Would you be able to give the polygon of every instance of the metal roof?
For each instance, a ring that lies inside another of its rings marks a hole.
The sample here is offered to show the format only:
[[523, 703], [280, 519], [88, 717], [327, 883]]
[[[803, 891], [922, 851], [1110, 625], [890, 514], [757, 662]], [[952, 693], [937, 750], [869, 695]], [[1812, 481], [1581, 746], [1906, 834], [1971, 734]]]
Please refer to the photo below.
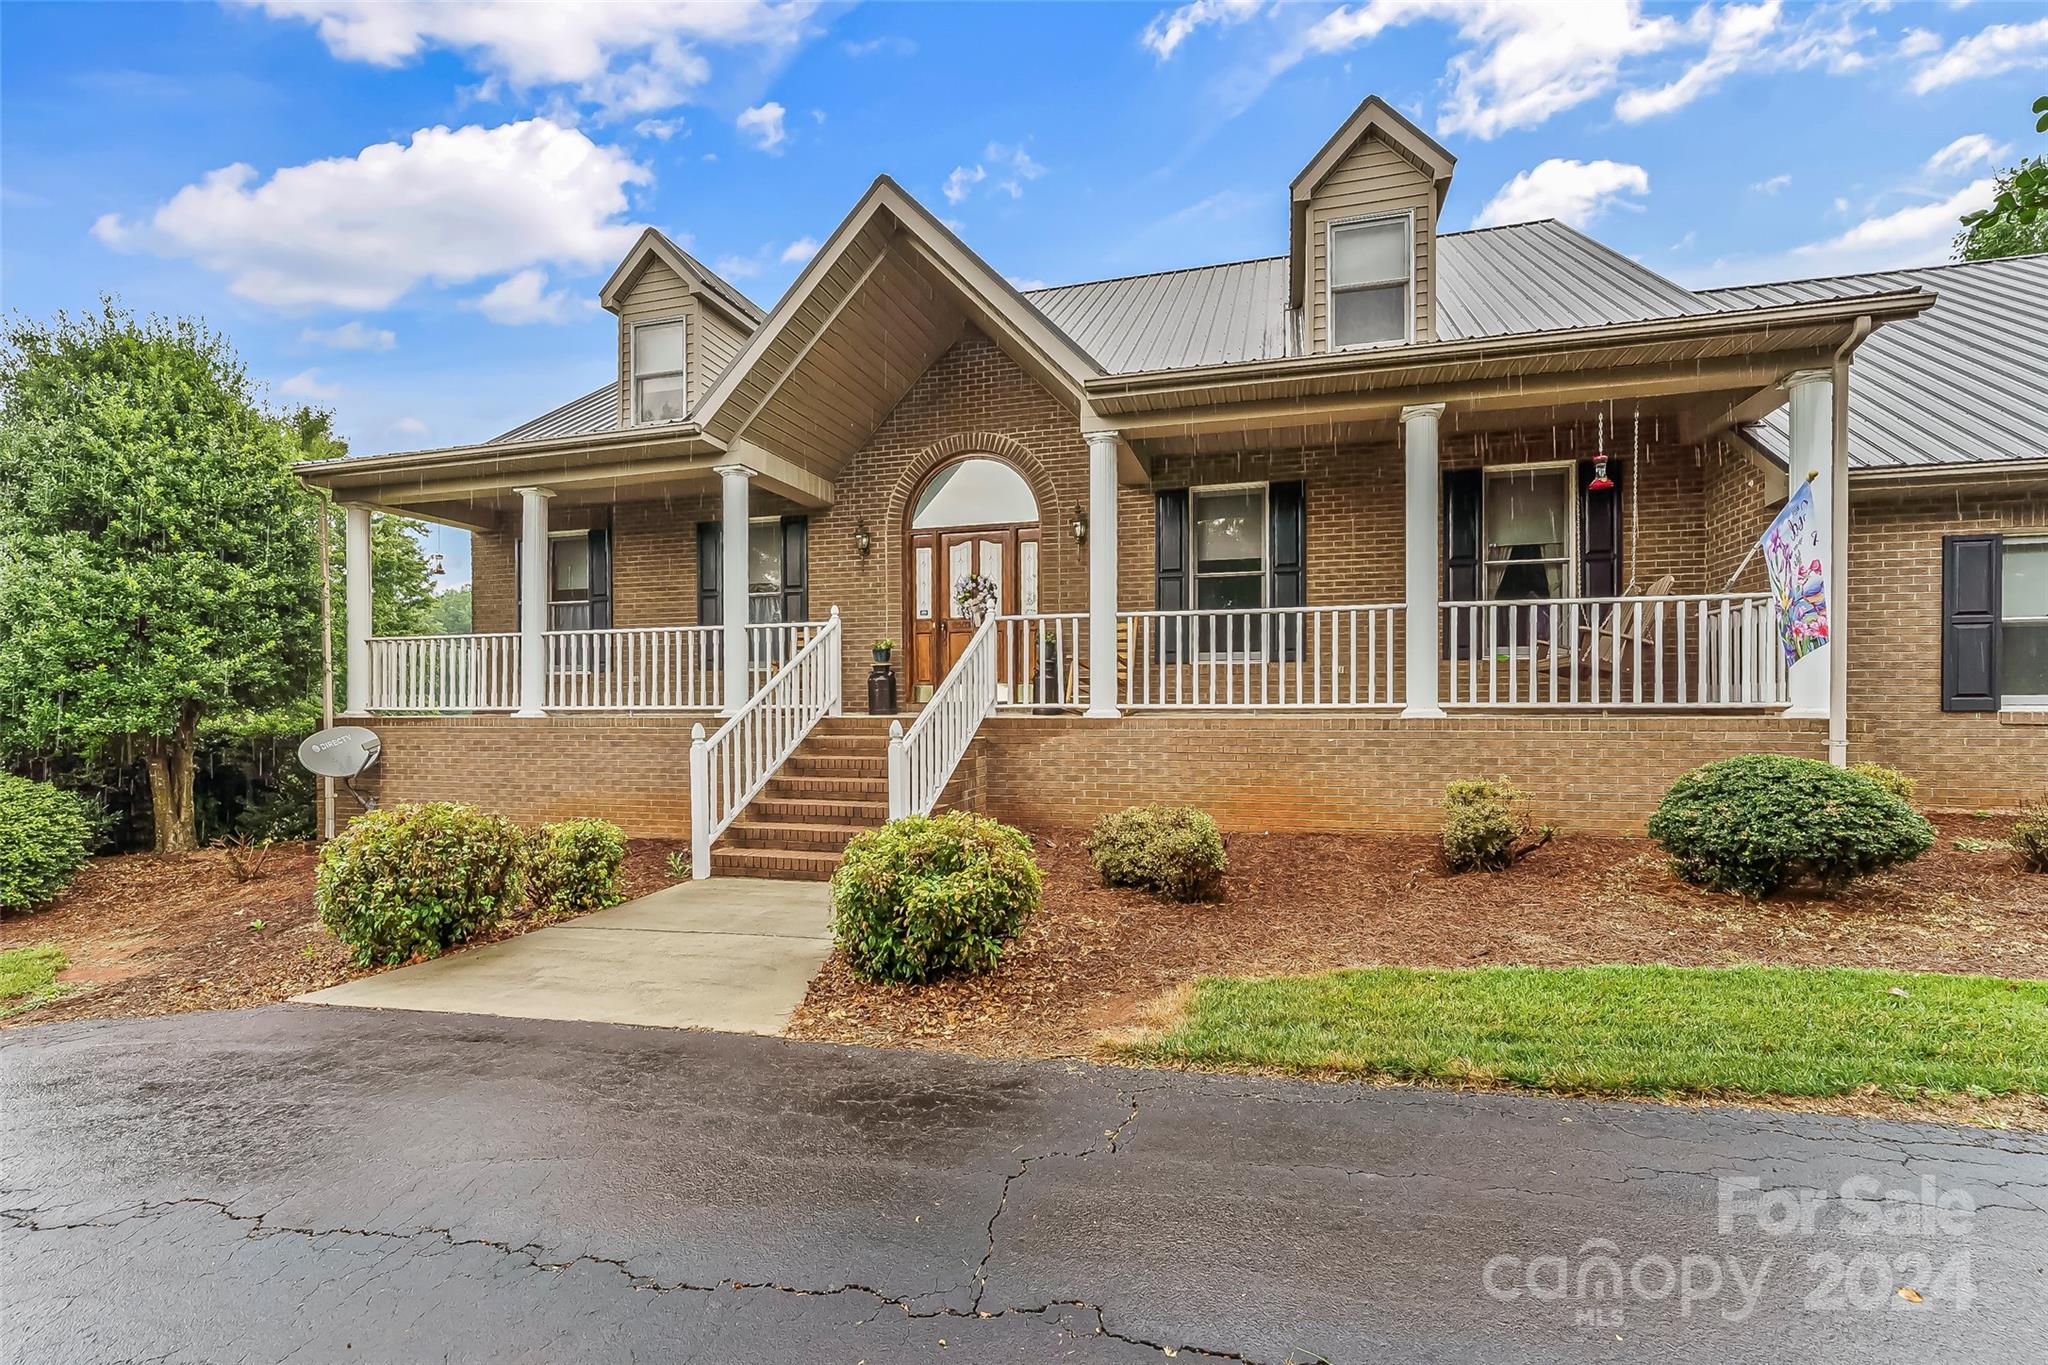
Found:
[[611, 383], [585, 396], [552, 410], [486, 442], [493, 444], [595, 434], [619, 429], [619, 389], [617, 383]]
[[[1561, 223], [1545, 221], [1438, 235], [1434, 287], [1438, 337], [1443, 340], [1503, 336], [1717, 312], [1696, 295]], [[1298, 327], [1288, 311], [1288, 258], [1274, 257], [1032, 291], [1025, 297], [1113, 374], [1285, 358], [1302, 353]]]
[[[2048, 327], [2048, 254], [1922, 268], [1700, 291], [1700, 298], [1722, 309], [1752, 308], [1913, 288], [1931, 290], [1938, 302], [1910, 323], [1879, 329], [1856, 353], [1850, 376], [1849, 455], [1853, 467], [1872, 469], [2048, 458]], [[1784, 408], [1744, 430], [1768, 453], [1783, 461], [1790, 448]]]

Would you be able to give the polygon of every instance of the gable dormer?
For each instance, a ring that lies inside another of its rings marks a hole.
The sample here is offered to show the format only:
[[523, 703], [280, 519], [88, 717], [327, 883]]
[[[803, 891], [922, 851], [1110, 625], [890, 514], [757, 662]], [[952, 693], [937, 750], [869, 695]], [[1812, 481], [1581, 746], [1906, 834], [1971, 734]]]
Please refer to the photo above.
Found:
[[603, 288], [600, 303], [618, 318], [619, 409], [621, 426], [654, 425], [681, 420], [695, 411], [710, 387], [763, 320], [763, 314], [745, 296], [658, 231], [647, 229]]
[[1368, 97], [1292, 182], [1290, 198], [1290, 289], [1304, 351], [1315, 353], [1435, 340], [1435, 312], [1431, 295], [1437, 222], [1456, 161], [1452, 154], [1377, 96]]

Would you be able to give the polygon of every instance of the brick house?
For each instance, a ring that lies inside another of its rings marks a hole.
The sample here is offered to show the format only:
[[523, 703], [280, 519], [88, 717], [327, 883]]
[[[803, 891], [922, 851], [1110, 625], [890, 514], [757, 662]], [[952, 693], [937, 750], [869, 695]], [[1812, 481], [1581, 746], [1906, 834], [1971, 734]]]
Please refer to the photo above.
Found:
[[[1445, 779], [1507, 772], [1563, 823], [1638, 828], [1663, 786], [1698, 761], [1757, 749], [1901, 765], [1936, 805], [1993, 806], [2040, 793], [2048, 745], [2048, 342], [2030, 323], [2048, 300], [2048, 256], [1696, 293], [1556, 222], [1439, 233], [1453, 158], [1374, 97], [1294, 176], [1285, 256], [1018, 293], [892, 180], [878, 179], [769, 313], [657, 232], [646, 232], [601, 291], [618, 322], [618, 380], [480, 445], [303, 467], [347, 506], [348, 708], [380, 733], [382, 797], [475, 799], [521, 819], [601, 814], [640, 834], [694, 835], [722, 871], [821, 872], [854, 827], [955, 801], [1031, 824], [1076, 824], [1132, 800], [1191, 799], [1237, 830], [1426, 826]], [[372, 640], [366, 627], [371, 509], [464, 527], [474, 536], [474, 635]], [[1788, 664], [1757, 541], [1790, 496], [1806, 488], [1832, 616], [1830, 643]], [[905, 734], [867, 712], [872, 643], [891, 638]], [[970, 574], [985, 602], [956, 600]]]

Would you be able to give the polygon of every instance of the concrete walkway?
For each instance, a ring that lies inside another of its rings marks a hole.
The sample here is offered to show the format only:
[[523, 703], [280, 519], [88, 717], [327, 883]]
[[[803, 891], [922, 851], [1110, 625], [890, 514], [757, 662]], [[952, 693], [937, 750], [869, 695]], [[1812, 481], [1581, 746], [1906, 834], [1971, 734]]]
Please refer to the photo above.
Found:
[[299, 997], [307, 1003], [538, 1019], [631, 1024], [773, 1035], [781, 1033], [831, 947], [829, 886], [825, 883], [722, 879], [678, 884], [622, 905], [491, 945], [370, 976]]

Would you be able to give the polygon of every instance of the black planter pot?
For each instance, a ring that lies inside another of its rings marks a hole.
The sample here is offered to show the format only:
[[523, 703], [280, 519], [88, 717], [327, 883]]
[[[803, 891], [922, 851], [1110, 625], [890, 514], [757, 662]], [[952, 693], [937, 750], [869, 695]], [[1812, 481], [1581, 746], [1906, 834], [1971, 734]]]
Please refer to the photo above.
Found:
[[875, 646], [872, 650], [872, 657], [874, 665], [880, 668], [890, 667], [893, 650]]

